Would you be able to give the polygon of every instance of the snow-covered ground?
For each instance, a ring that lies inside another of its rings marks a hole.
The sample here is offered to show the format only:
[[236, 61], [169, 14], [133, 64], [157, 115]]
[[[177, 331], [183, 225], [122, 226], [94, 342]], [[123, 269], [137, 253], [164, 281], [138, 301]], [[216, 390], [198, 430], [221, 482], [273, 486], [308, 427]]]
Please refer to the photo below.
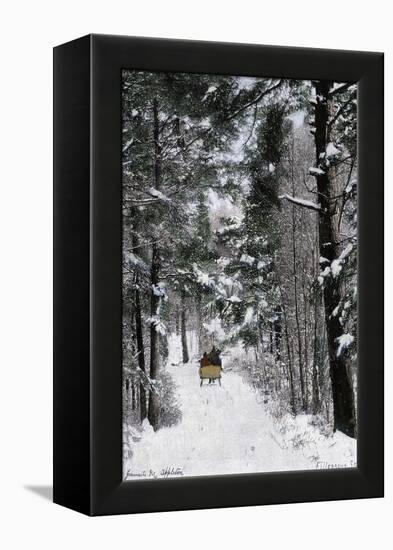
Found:
[[259, 394], [234, 371], [225, 372], [225, 361], [221, 387], [216, 383], [200, 387], [197, 359], [186, 364], [181, 363], [181, 345], [179, 336], [169, 335], [169, 359], [167, 368], [177, 385], [178, 400], [183, 415], [180, 423], [172, 427], [163, 428], [155, 432], [145, 420], [140, 441], [134, 443], [132, 457], [124, 461], [123, 469], [125, 478], [129, 480], [169, 477], [232, 474], [356, 466], [356, 441], [338, 432], [328, 437], [321, 434], [318, 429], [310, 424], [311, 416], [301, 415], [294, 418], [288, 415], [276, 420], [268, 413]]

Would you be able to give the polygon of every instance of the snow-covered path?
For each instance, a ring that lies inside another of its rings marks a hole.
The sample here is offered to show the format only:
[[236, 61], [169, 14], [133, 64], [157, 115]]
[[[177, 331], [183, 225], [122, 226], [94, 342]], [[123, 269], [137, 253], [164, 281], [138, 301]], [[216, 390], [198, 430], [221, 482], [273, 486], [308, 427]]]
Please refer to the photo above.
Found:
[[[209, 385], [205, 380], [203, 387], [199, 385], [198, 365], [197, 361], [186, 364], [181, 363], [180, 339], [175, 336], [169, 336], [170, 363], [167, 368], [176, 383], [179, 404], [183, 415], [181, 422], [175, 426], [161, 429], [156, 432], [145, 422], [141, 441], [135, 444], [132, 458], [125, 461], [124, 470], [126, 479], [181, 476], [212, 475], [306, 469], [324, 467], [339, 462], [339, 466], [353, 466], [356, 454], [356, 445], [354, 441], [339, 433], [329, 438], [320, 435], [315, 428], [308, 425], [308, 417], [289, 419], [289, 425], [280, 430], [264, 407], [256, 392], [235, 372], [223, 372], [221, 388], [217, 383]], [[296, 446], [296, 437], [301, 443]]]

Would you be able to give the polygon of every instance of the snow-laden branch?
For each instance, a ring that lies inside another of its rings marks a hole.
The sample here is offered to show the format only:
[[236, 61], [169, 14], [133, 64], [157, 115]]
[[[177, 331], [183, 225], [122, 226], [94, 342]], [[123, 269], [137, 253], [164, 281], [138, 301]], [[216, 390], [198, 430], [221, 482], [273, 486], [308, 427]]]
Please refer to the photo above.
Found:
[[124, 145], [122, 149], [122, 153], [125, 153], [129, 148], [133, 144], [134, 140], [132, 137], [131, 139], [127, 141]]
[[328, 125], [331, 127], [335, 122], [343, 113], [344, 112], [346, 107], [353, 101], [353, 97], [352, 96], [340, 106], [337, 111], [332, 118], [329, 119]]
[[319, 212], [321, 209], [321, 205], [308, 200], [296, 197], [291, 196], [287, 194], [283, 194], [285, 195], [280, 195], [278, 198], [281, 200], [285, 199], [294, 204], [314, 210]]
[[153, 197], [154, 197], [159, 200], [161, 200], [165, 202], [171, 202], [171, 198], [164, 194], [160, 191], [159, 190], [154, 188], [150, 188], [148, 191], [148, 194]]
[[[224, 118], [221, 122], [224, 123], [229, 122], [243, 112], [252, 106], [257, 104], [264, 98], [280, 87], [284, 81], [280, 78], [276, 83], [260, 93], [257, 97], [252, 100], [238, 109], [238, 110]], [[175, 158], [179, 155], [184, 153], [187, 149], [200, 139], [202, 139], [206, 136], [213, 131], [213, 127], [209, 127], [201, 132], [197, 136], [193, 138], [176, 152], [173, 156], [171, 160]]]
[[339, 357], [343, 351], [347, 349], [352, 345], [354, 341], [354, 337], [350, 334], [349, 333], [345, 333], [340, 336], [340, 337], [336, 338], [338, 345], [336, 352], [336, 356]]
[[343, 83], [345, 84], [335, 86], [329, 93], [329, 96], [332, 97], [339, 94], [344, 92], [347, 90], [351, 87], [355, 85], [354, 83]]
[[309, 170], [309, 174], [316, 177], [319, 175], [324, 175], [325, 173], [325, 171], [320, 168], [316, 167], [310, 167]]

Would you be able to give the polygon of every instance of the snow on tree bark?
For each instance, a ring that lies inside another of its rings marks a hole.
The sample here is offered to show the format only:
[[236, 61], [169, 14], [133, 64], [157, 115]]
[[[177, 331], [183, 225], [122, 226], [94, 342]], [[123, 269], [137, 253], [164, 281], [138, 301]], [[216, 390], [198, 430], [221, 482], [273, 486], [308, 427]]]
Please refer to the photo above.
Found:
[[183, 363], [185, 364], [189, 362], [189, 355], [187, 341], [187, 331], [186, 318], [187, 314], [186, 305], [185, 292], [182, 288], [181, 295], [181, 331], [182, 351], [182, 355]]
[[[160, 355], [159, 343], [160, 344], [159, 334], [155, 320], [159, 318], [160, 308], [160, 297], [154, 290], [159, 283], [160, 263], [160, 252], [158, 243], [155, 240], [152, 245], [151, 258], [151, 276], [150, 280], [151, 286], [150, 333], [150, 380], [156, 381], [159, 373]], [[154, 128], [153, 132], [154, 148], [154, 182], [156, 191], [160, 191], [161, 175], [161, 151], [160, 140], [158, 100], [154, 97], [153, 104], [153, 114]], [[156, 431], [159, 426], [160, 406], [158, 394], [150, 390], [148, 418], [151, 424]]]
[[[315, 92], [318, 100], [315, 106], [315, 141], [317, 162], [322, 164], [324, 173], [316, 175], [319, 202], [321, 206], [321, 212], [319, 218], [319, 239], [320, 255], [332, 262], [341, 255], [340, 242], [338, 206], [338, 199], [340, 192], [337, 183], [336, 165], [325, 161], [327, 145], [333, 140], [329, 119], [332, 115], [332, 102], [330, 94], [332, 90], [332, 83], [325, 81], [316, 81], [315, 86]], [[326, 326], [327, 330], [329, 358], [334, 410], [334, 424], [335, 428], [352, 437], [356, 437], [356, 421], [354, 395], [351, 378], [348, 354], [337, 355], [338, 339], [342, 333], [342, 327], [337, 317], [333, 314], [334, 310], [345, 296], [344, 291], [339, 277], [327, 277], [324, 283], [323, 289]]]

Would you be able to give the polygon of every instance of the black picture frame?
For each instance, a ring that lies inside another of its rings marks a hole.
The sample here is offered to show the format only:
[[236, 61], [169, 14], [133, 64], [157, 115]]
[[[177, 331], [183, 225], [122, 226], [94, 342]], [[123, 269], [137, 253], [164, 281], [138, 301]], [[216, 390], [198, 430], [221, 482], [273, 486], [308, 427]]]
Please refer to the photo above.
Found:
[[[98, 35], [90, 35], [54, 48], [54, 502], [89, 515], [113, 514], [377, 497], [383, 496], [384, 463], [383, 440], [383, 60], [382, 53], [329, 50]], [[122, 68], [306, 79], [324, 79], [358, 83], [359, 165], [359, 256], [358, 463], [357, 468], [268, 473], [122, 482], [122, 437], [121, 252], [121, 72]]]

